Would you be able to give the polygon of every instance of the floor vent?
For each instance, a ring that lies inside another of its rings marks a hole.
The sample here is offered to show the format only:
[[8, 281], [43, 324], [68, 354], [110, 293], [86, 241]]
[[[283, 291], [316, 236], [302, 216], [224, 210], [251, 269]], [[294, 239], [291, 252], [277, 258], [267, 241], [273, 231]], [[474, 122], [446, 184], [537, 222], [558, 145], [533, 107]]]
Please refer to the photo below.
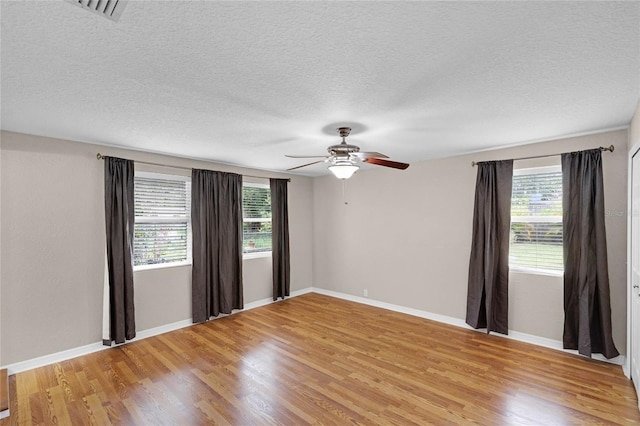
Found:
[[76, 5], [106, 18], [113, 21], [118, 21], [127, 2], [127, 0], [65, 0], [68, 2]]

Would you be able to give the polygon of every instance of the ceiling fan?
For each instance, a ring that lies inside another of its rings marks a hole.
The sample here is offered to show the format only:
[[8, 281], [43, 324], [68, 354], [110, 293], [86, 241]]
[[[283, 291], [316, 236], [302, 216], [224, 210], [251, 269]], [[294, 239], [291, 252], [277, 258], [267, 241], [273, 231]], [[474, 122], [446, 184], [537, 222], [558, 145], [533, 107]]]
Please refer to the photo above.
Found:
[[360, 162], [388, 167], [404, 170], [409, 167], [409, 164], [388, 160], [389, 157], [378, 152], [361, 152], [358, 146], [346, 143], [346, 138], [351, 132], [351, 127], [341, 127], [336, 130], [343, 141], [339, 144], [330, 146], [327, 149], [329, 155], [317, 155], [313, 156], [301, 155], [286, 155], [286, 157], [293, 158], [323, 158], [323, 159], [291, 168], [286, 170], [290, 171], [315, 164], [325, 162], [330, 163], [329, 170], [337, 177], [341, 179], [349, 179], [359, 168]]

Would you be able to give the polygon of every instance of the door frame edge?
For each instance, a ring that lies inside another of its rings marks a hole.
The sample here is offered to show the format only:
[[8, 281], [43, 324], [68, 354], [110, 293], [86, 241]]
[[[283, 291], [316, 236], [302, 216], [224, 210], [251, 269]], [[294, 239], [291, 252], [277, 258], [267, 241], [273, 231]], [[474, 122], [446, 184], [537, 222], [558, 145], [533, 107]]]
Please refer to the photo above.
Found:
[[[632, 326], [631, 322], [632, 278], [631, 240], [632, 212], [632, 197], [633, 159], [640, 150], [640, 142], [636, 142], [630, 149], [628, 153], [627, 184], [627, 334], [627, 346], [625, 361], [622, 366], [623, 372], [627, 378], [631, 379], [631, 334]], [[640, 407], [640, 397], [639, 399], [639, 409]]]

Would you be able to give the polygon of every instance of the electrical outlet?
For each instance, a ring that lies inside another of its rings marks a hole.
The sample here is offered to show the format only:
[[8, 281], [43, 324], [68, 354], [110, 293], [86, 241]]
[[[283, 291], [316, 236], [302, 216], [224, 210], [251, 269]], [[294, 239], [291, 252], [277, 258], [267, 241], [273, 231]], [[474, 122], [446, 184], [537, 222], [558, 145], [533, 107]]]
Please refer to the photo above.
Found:
[[363, 293], [364, 297], [368, 297], [368, 289], [364, 289]]

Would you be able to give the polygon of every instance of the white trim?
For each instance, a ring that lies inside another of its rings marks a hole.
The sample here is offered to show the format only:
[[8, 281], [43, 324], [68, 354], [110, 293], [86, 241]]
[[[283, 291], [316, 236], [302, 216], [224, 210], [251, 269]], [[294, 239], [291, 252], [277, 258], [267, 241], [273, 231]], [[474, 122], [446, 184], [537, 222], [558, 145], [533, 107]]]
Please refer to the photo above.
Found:
[[169, 324], [156, 327], [142, 331], [136, 332], [136, 337], [128, 342], [121, 344], [115, 345], [112, 347], [120, 346], [127, 343], [136, 341], [144, 339], [150, 337], [162, 334], [179, 329], [187, 327], [193, 325], [193, 321], [190, 319], [186, 319]]
[[[633, 270], [632, 257], [632, 215], [633, 211], [632, 206], [632, 196], [633, 178], [632, 174], [633, 168], [633, 159], [640, 149], [640, 141], [632, 146], [628, 153], [628, 157], [627, 176], [628, 180], [627, 187], [627, 337], [627, 353], [626, 360], [623, 366], [623, 373], [631, 380], [631, 373], [632, 339], [631, 334], [633, 330], [632, 323], [632, 315], [631, 311], [633, 294], [632, 289]], [[638, 388], [634, 384], [634, 389]], [[639, 409], [640, 407], [640, 397], [639, 399]]]
[[8, 375], [11, 375], [40, 367], [84, 355], [100, 351], [108, 348], [108, 347], [99, 342], [54, 353], [8, 365], [4, 367], [8, 370]]
[[[473, 329], [461, 319], [397, 305], [391, 304], [370, 299], [318, 288], [313, 287], [313, 292], [368, 305], [382, 308], [447, 324], [478, 332], [485, 333], [485, 331]], [[492, 335], [532, 344], [573, 354], [578, 354], [578, 351], [572, 350], [566, 350], [562, 348], [562, 342], [555, 340], [510, 330], [509, 334], [505, 335], [498, 333], [491, 333]], [[600, 354], [593, 354], [592, 359], [603, 361], [618, 365], [622, 365], [626, 362], [626, 357], [622, 355], [611, 359], [607, 359]]]
[[564, 277], [564, 270], [556, 270], [542, 269], [530, 268], [523, 266], [509, 266], [509, 272], [518, 273], [518, 274], [539, 275], [559, 277]]
[[390, 310], [440, 322], [460, 327], [471, 329], [463, 320], [456, 318], [420, 310], [392, 304], [371, 299], [347, 294], [319, 288], [313, 287], [313, 292], [372, 306]]
[[182, 260], [184, 261], [179, 261], [163, 263], [149, 264], [138, 265], [133, 267], [133, 273], [144, 271], [176, 267], [192, 266], [192, 260]]
[[[271, 297], [248, 303], [245, 305], [243, 310], [237, 310], [240, 312], [250, 310], [256, 308], [274, 303], [280, 302], [287, 299], [281, 299], [274, 301]], [[291, 292], [289, 298], [296, 297], [305, 294], [313, 292], [313, 287], [308, 287], [303, 289]]]
[[0, 412], [0, 419], [2, 419], [6, 418], [10, 416], [10, 409], [3, 410], [5, 411]]
[[[509, 330], [509, 335], [504, 335], [497, 333], [493, 335], [536, 345], [576, 355], [580, 355], [577, 350], [573, 350], [563, 349], [563, 345], [561, 341], [546, 338], [534, 335], [519, 332], [511, 330]], [[610, 359], [605, 358], [602, 354], [597, 353], [592, 355], [592, 359], [622, 366], [627, 358], [623, 355]]]
[[[7, 369], [8, 375], [11, 375], [81, 356], [122, 345], [106, 346], [99, 342], [70, 349], [15, 363], [2, 367]], [[135, 338], [121, 345], [147, 338], [194, 325], [191, 319], [187, 319], [137, 332]], [[246, 304], [243, 310], [234, 311], [232, 315], [238, 312], [249, 310], [272, 303], [276, 303], [270, 297]], [[291, 292], [290, 297], [294, 297], [311, 292], [312, 288], [309, 287]], [[222, 315], [213, 320], [226, 316]]]
[[259, 258], [270, 257], [272, 256], [272, 250], [268, 250], [270, 251], [259, 251], [243, 253], [243, 260]]

